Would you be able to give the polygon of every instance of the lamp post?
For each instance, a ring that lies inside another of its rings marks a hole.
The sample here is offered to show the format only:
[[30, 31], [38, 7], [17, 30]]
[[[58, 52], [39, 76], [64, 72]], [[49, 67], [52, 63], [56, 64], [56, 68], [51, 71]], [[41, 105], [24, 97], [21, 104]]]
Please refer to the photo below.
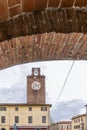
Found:
[[16, 124], [14, 124], [14, 130], [18, 130]]

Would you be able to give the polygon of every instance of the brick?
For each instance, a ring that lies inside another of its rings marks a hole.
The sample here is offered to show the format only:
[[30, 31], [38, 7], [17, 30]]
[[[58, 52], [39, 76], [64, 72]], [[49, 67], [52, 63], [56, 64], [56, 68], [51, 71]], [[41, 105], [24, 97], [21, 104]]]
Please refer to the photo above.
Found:
[[37, 32], [40, 33], [40, 27], [39, 16], [38, 12], [37, 12], [33, 14], [35, 22], [36, 25], [35, 25], [37, 28]]
[[[39, 33], [42, 33], [45, 32], [45, 19], [44, 19], [44, 15], [43, 12], [37, 12], [37, 18], [36, 19], [37, 19], [36, 24], [38, 25]], [[35, 15], [34, 16], [36, 17]], [[36, 14], [36, 13], [35, 13]]]
[[61, 7], [72, 7], [74, 3], [74, 0], [62, 0]]
[[47, 11], [47, 14], [49, 23], [50, 31], [54, 31], [55, 25], [55, 23], [52, 15], [52, 11]]
[[57, 13], [59, 25], [59, 32], [61, 32], [62, 33], [64, 29], [63, 30], [64, 26], [63, 22], [64, 24], [62, 14], [62, 10], [58, 10]]
[[13, 5], [20, 4], [20, 0], [8, 0], [8, 7], [15, 6]]
[[77, 10], [76, 12], [76, 16], [78, 28], [79, 33], [80, 32], [82, 32], [82, 21], [81, 12]]
[[37, 27], [35, 18], [33, 14], [31, 14], [29, 15], [29, 19], [31, 26], [32, 30], [32, 34], [33, 32], [34, 34], [38, 32], [37, 29], [38, 31], [38, 27]]
[[73, 24], [72, 28], [73, 32], [78, 32], [78, 28], [77, 21], [76, 13], [72, 8], [71, 12], [72, 16], [72, 26]]
[[87, 21], [86, 23], [87, 19], [87, 14], [84, 10], [84, 12], [81, 12], [82, 20], [82, 24], [83, 32], [86, 33], [87, 31]]
[[14, 38], [8, 41], [7, 40], [2, 42], [1, 41], [0, 48], [0, 55], [2, 62], [2, 64], [0, 61], [0, 67], [1, 69], [9, 67], [15, 65], [23, 63], [30, 62], [48, 60], [66, 59], [85, 59], [87, 54], [87, 35], [82, 33], [68, 33], [66, 34], [62, 33], [58, 33], [53, 32], [49, 33], [45, 33], [36, 35], [27, 36], [24, 36], [16, 38]]
[[62, 34], [65, 29], [65, 32], [68, 32], [68, 28], [66, 27], [68, 27], [68, 23], [66, 15], [66, 10], [62, 10], [61, 13], [61, 18], [62, 16], [61, 20], [62, 19], [60, 22], [60, 26]]
[[21, 5], [17, 5], [17, 6], [9, 8], [9, 13], [10, 17], [12, 17], [21, 13], [20, 6]]
[[22, 0], [22, 12], [32, 12], [34, 9], [35, 4], [35, 0]]
[[45, 33], [46, 31], [49, 32], [50, 32], [50, 23], [49, 23], [47, 11], [43, 13], [44, 21], [45, 21], [44, 28]]
[[[79, 32], [87, 32], [87, 23], [86, 25], [87, 18], [87, 14], [85, 10], [83, 8], [82, 10], [76, 9], [59, 9], [55, 10], [55, 9], [53, 10], [49, 10], [37, 12], [35, 12], [28, 14], [23, 14], [13, 18], [8, 21], [4, 22], [0, 24], [0, 38], [1, 42], [3, 40], [10, 39], [14, 37], [21, 36], [30, 35], [39, 33], [52, 32], [52, 31], [64, 33]], [[14, 12], [14, 14], [12, 14], [10, 15], [12, 16], [16, 15], [18, 12], [20, 7], [19, 4], [17, 8], [9, 8], [15, 11]], [[13, 9], [17, 9], [16, 10], [15, 10]]]
[[58, 7], [60, 2], [60, 0], [49, 0], [48, 7]]
[[24, 25], [25, 27], [23, 28], [25, 28], [28, 35], [32, 34], [32, 29], [29, 17], [29, 15], [25, 15], [24, 18], [23, 24], [24, 22], [25, 24]]
[[85, 43], [85, 40], [87, 40], [87, 37], [85, 35], [81, 34], [80, 33], [80, 37], [78, 41], [80, 43], [76, 45], [78, 46], [74, 45], [76, 46], [74, 49], [74, 56], [79, 55], [79, 59], [81, 55], [80, 51], [84, 52], [82, 50]]
[[55, 22], [54, 27], [54, 28], [56, 32], [60, 32], [60, 29], [58, 16], [57, 12], [59, 11], [52, 11], [52, 16], [54, 20], [54, 24]]
[[68, 26], [67, 27], [67, 33], [68, 33], [72, 32], [73, 28], [73, 24], [71, 23], [73, 23], [72, 18], [73, 20], [72, 15], [74, 13], [72, 9], [70, 10], [67, 9], [66, 12], [66, 17]]
[[75, 4], [76, 8], [77, 6], [81, 7], [85, 6], [86, 8], [87, 4], [87, 0], [76, 0]]
[[45, 59], [43, 60], [47, 59], [45, 57], [45, 50], [44, 52], [45, 48], [44, 45], [47, 33], [43, 33], [41, 36], [40, 47], [40, 58]]
[[47, 7], [47, 0], [35, 0], [34, 11], [38, 11], [43, 10]]
[[8, 17], [8, 9], [7, 0], [3, 0], [1, 1], [0, 2], [0, 22], [5, 21]]

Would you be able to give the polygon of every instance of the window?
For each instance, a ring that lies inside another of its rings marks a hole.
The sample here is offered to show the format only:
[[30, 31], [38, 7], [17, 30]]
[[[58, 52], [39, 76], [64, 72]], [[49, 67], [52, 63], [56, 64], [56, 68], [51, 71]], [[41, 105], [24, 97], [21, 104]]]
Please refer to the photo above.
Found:
[[0, 111], [6, 111], [6, 107], [0, 107]]
[[1, 128], [1, 130], [5, 130], [5, 128]]
[[77, 119], [76, 118], [75, 123], [77, 123]]
[[32, 123], [32, 116], [29, 116], [28, 119], [28, 123]]
[[41, 107], [41, 111], [47, 111], [47, 107]]
[[42, 116], [42, 123], [46, 123], [46, 116]]
[[19, 123], [19, 116], [15, 116], [15, 123]]
[[32, 107], [29, 107], [29, 111], [32, 111]]
[[1, 123], [5, 123], [5, 116], [1, 116]]
[[75, 124], [74, 129], [79, 129], [80, 127], [80, 125], [76, 125]]
[[78, 119], [78, 122], [80, 122], [80, 119]]
[[36, 128], [35, 130], [42, 130], [40, 128]]
[[61, 125], [60, 128], [63, 129], [63, 125]]
[[15, 111], [18, 111], [18, 107], [15, 107]]
[[83, 118], [81, 118], [81, 121], [83, 121]]
[[63, 129], [67, 128], [66, 129], [69, 127], [67, 125], [63, 125]]

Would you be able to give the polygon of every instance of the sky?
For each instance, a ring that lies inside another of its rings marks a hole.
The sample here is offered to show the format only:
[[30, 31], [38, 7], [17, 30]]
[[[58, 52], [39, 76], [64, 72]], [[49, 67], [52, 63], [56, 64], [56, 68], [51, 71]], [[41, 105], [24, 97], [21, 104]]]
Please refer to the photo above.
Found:
[[[55, 102], [67, 101], [76, 99], [80, 99], [86, 101], [87, 101], [87, 61], [83, 61], [77, 60], [79, 61], [74, 61], [74, 65], [72, 60], [65, 61], [67, 60], [59, 60], [55, 61], [50, 61], [38, 62], [30, 63], [19, 65], [12, 67], [6, 69], [0, 70], [0, 93], [2, 97], [2, 100], [4, 97], [4, 103], [6, 98], [8, 98], [8, 90], [12, 90], [14, 87], [16, 92], [16, 90], [17, 86], [20, 87], [17, 93], [24, 88], [26, 88], [27, 84], [26, 81], [27, 81], [26, 77], [31, 74], [32, 67], [40, 67], [41, 69], [41, 75], [45, 75], [46, 77], [45, 81], [46, 93], [46, 99], [47, 103], [49, 103], [54, 105], [57, 103]], [[62, 89], [63, 87], [63, 90], [60, 96], [59, 95]], [[6, 90], [4, 95], [3, 91]], [[72, 66], [71, 72], [70, 69], [71, 67]], [[68, 73], [69, 73], [68, 78], [67, 75]], [[12, 98], [10, 97], [8, 100], [9, 100]], [[5, 97], [5, 93], [7, 96]], [[67, 80], [65, 79], [67, 78]], [[65, 82], [66, 80], [66, 84]], [[23, 95], [22, 93], [21, 95]], [[73, 66], [72, 65], [73, 63]], [[7, 103], [7, 100], [6, 101]]]

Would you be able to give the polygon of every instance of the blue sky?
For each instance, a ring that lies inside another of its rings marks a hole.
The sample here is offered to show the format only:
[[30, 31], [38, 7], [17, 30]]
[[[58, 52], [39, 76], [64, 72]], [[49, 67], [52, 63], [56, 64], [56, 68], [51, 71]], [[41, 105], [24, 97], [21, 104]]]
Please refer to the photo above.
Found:
[[[55, 104], [55, 102], [56, 102], [60, 92], [62, 88], [68, 72], [69, 72], [71, 66], [73, 61], [66, 61], [62, 60], [60, 61], [50, 61], [30, 63], [21, 65], [19, 65], [5, 69], [4, 69], [0, 71], [0, 94], [1, 94], [0, 98], [5, 100], [1, 100], [5, 102], [7, 102], [7, 98], [9, 100], [11, 100], [11, 90], [15, 89], [15, 94], [16, 94], [16, 89], [18, 89], [17, 86], [20, 88], [18, 91], [20, 90], [21, 88], [21, 93], [20, 96], [24, 95], [22, 91], [26, 88], [26, 77], [31, 74], [31, 71], [32, 67], [40, 67], [41, 69], [41, 74], [46, 76], [46, 92], [47, 98], [46, 96], [47, 103]], [[87, 86], [87, 61], [75, 61], [75, 62], [72, 69], [70, 74], [68, 78], [63, 91], [58, 101], [58, 102], [70, 100], [76, 99], [87, 100], [87, 94], [86, 90]], [[3, 92], [5, 89], [5, 94], [6, 92], [7, 90], [7, 94], [5, 98], [5, 95]], [[8, 95], [10, 91], [10, 98], [7, 97], [9, 97]], [[15, 98], [14, 100], [11, 101], [15, 101]], [[17, 96], [15, 95], [15, 96], [13, 98]], [[18, 93], [17, 91], [17, 95]]]

